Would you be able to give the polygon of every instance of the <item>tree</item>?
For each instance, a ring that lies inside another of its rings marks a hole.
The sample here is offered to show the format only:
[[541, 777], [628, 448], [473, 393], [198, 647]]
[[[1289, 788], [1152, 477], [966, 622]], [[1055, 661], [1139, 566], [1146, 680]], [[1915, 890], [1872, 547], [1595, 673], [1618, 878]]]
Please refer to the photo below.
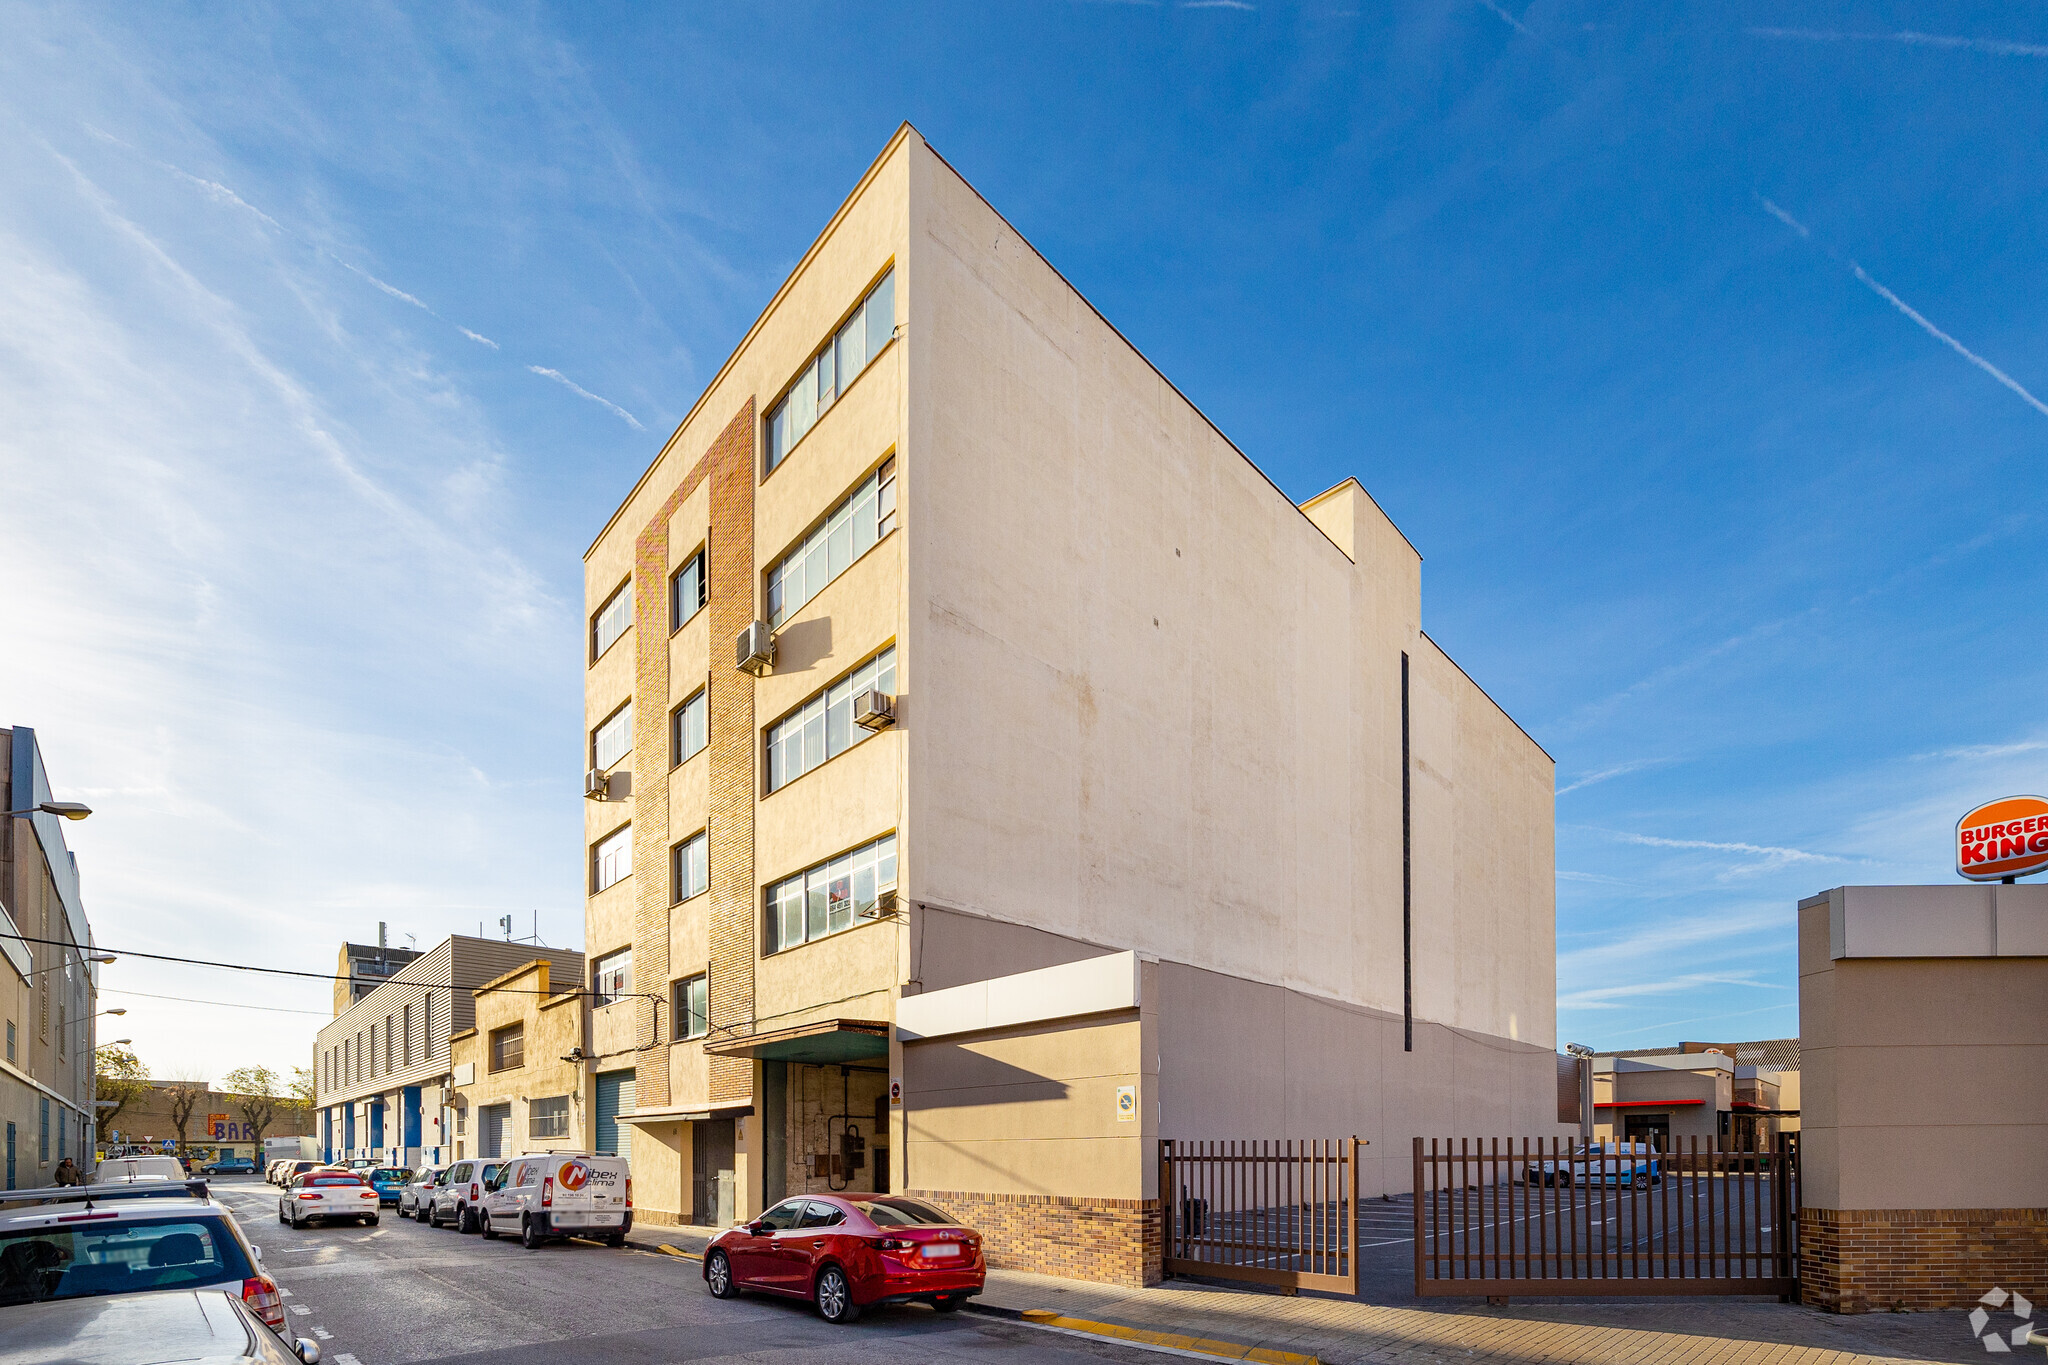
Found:
[[176, 1078], [164, 1088], [168, 1112], [177, 1134], [178, 1150], [182, 1152], [189, 1146], [188, 1130], [193, 1116], [205, 1099], [209, 1087], [206, 1080], [186, 1074]]
[[316, 1097], [316, 1088], [314, 1072], [311, 1067], [295, 1067], [289, 1088], [288, 1107], [299, 1111], [310, 1111], [314, 1108]]
[[136, 1054], [128, 1048], [110, 1046], [100, 1048], [96, 1054], [96, 1087], [99, 1104], [95, 1114], [96, 1135], [99, 1142], [107, 1143], [117, 1117], [128, 1104], [138, 1101], [147, 1091], [149, 1080], [147, 1069]]
[[234, 1102], [243, 1119], [251, 1140], [260, 1154], [265, 1129], [274, 1121], [281, 1110], [293, 1106], [293, 1099], [283, 1092], [280, 1076], [272, 1069], [261, 1064], [236, 1069], [222, 1078], [221, 1089], [234, 1098]]

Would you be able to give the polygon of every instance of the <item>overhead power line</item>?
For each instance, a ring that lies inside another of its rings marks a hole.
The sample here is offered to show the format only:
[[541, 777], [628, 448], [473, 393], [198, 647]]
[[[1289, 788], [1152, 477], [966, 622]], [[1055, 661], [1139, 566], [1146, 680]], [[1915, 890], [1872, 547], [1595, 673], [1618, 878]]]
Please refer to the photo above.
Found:
[[302, 1010], [249, 1004], [163, 995], [112, 987], [102, 987], [101, 993], [168, 1001], [252, 1010], [330, 1017], [330, 1012]]

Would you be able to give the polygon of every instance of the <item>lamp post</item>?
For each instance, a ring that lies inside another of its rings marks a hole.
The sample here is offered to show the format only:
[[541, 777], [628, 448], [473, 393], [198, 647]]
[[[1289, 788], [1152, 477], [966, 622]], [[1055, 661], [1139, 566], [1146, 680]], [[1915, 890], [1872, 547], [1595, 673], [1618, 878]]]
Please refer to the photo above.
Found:
[[91, 808], [83, 803], [50, 801], [18, 810], [0, 812], [0, 817], [13, 817], [30, 816], [40, 812], [54, 815], [74, 821], [86, 819], [92, 812]]
[[1580, 1092], [1580, 1134], [1582, 1142], [1590, 1143], [1593, 1133], [1594, 1113], [1593, 1059], [1594, 1049], [1582, 1044], [1568, 1043], [1565, 1050], [1576, 1059]]

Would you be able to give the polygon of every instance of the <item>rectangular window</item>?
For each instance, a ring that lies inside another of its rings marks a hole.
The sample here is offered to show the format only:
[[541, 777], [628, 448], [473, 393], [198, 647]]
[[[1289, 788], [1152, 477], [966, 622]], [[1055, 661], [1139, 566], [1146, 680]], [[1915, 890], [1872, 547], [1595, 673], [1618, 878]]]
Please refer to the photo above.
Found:
[[394, 1016], [387, 1016], [384, 1025], [384, 1053], [383, 1058], [384, 1069], [387, 1075], [393, 1070], [394, 1046], [393, 1032]]
[[591, 733], [591, 766], [598, 769], [609, 769], [631, 751], [633, 740], [633, 706], [630, 699]]
[[591, 658], [594, 663], [625, 631], [632, 623], [633, 599], [630, 581], [618, 588], [592, 618], [591, 633]]
[[678, 903], [708, 891], [708, 840], [705, 831], [700, 833], [676, 845], [672, 851], [672, 899]]
[[631, 828], [630, 823], [608, 836], [593, 848], [592, 859], [593, 893], [603, 891], [621, 880], [632, 871], [631, 858]]
[[675, 1021], [675, 1036], [680, 1039], [698, 1038], [708, 1034], [708, 975], [701, 974], [674, 983], [673, 1017]]
[[765, 473], [772, 472], [822, 415], [879, 354], [893, 336], [896, 316], [892, 270], [877, 283], [837, 332], [812, 357], [785, 397], [771, 409], [767, 422]]
[[9, 1019], [6, 1024], [6, 1057], [9, 1063], [15, 1063], [17, 1059], [17, 1029], [15, 1021]]
[[377, 1026], [373, 1023], [369, 1026], [368, 1035], [369, 1046], [368, 1053], [368, 1073], [373, 1079], [376, 1074], [377, 1040]]
[[705, 572], [705, 553], [700, 550], [670, 578], [671, 631], [677, 629], [690, 620], [708, 603], [708, 587]]
[[516, 1023], [492, 1031], [489, 1036], [490, 1052], [490, 1070], [494, 1072], [523, 1067], [523, 1024]]
[[49, 1160], [50, 1118], [50, 1100], [46, 1097], [40, 1097], [39, 1119], [40, 1120], [38, 1160], [40, 1164], [47, 1164]]
[[425, 999], [423, 1007], [423, 1056], [430, 1060], [436, 1055], [434, 1015], [434, 998], [430, 990]]
[[772, 885], [767, 893], [769, 951], [777, 951], [848, 929], [872, 912], [879, 892], [895, 890], [897, 871], [896, 840], [893, 834]]
[[705, 749], [708, 739], [708, 716], [707, 689], [701, 689], [672, 713], [671, 720], [673, 765], [678, 765]]
[[810, 535], [770, 569], [767, 587], [769, 626], [777, 628], [883, 537], [894, 529], [896, 502], [894, 460], [892, 456], [841, 502]]
[[536, 1139], [562, 1139], [568, 1137], [569, 1097], [565, 1095], [533, 1100], [529, 1108], [529, 1136]]
[[772, 792], [867, 738], [872, 732], [852, 722], [855, 699], [871, 690], [895, 693], [895, 656], [893, 645], [818, 693], [767, 731], [768, 790]]
[[602, 1006], [613, 1004], [631, 993], [633, 986], [631, 948], [626, 948], [598, 959], [593, 970], [595, 1005]]
[[402, 1058], [404, 1066], [409, 1067], [414, 1063], [413, 1038], [413, 1006], [408, 1002], [402, 1009], [403, 1025]]

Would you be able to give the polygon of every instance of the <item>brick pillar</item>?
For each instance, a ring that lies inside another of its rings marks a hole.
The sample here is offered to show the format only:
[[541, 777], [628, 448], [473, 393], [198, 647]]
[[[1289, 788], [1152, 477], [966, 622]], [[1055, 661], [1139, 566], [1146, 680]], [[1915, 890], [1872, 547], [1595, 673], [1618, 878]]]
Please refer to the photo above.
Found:
[[[634, 964], [636, 991], [662, 993], [676, 968], [669, 960], [671, 885], [668, 787], [671, 697], [668, 584], [669, 526], [677, 509], [707, 477], [711, 482], [711, 526], [706, 553], [711, 667], [708, 687], [710, 788], [708, 843], [710, 886], [710, 1011], [712, 1027], [752, 1021], [754, 952], [754, 679], [731, 667], [733, 641], [754, 616], [753, 492], [755, 408], [751, 397], [635, 540], [635, 754], [633, 766], [635, 899]], [[670, 1104], [668, 1041], [673, 1032], [669, 1001], [642, 1001], [640, 1043], [653, 1045], [637, 1055], [636, 1106]], [[713, 1058], [710, 1100], [721, 1102], [751, 1098], [751, 1066], [743, 1060]]]

